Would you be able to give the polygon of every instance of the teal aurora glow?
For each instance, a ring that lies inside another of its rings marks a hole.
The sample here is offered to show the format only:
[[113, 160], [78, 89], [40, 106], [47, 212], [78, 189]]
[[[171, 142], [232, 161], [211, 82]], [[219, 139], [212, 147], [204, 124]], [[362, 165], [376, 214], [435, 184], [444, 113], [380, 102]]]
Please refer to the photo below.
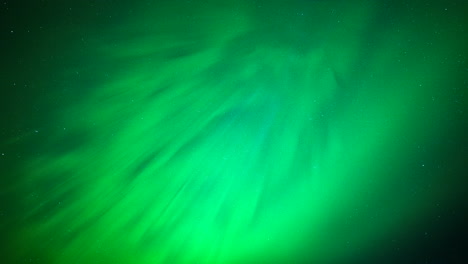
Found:
[[459, 240], [467, 230], [460, 227], [468, 205], [462, 194], [466, 191], [467, 123], [466, 109], [467, 77], [467, 4], [463, 1], [303, 1], [250, 1], [93, 1], [37, 1], [26, 5], [20, 1], [7, 1], [2, 8], [2, 72], [0, 164], [0, 237], [2, 258], [8, 263], [417, 263], [456, 263], [463, 257]]

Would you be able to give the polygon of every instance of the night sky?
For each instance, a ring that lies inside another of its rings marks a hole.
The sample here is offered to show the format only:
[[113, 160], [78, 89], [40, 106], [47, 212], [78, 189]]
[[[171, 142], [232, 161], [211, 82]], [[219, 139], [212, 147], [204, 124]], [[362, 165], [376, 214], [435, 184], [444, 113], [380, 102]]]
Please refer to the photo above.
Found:
[[105, 0], [3, 0], [0, 9], [0, 263], [94, 263], [115, 264], [138, 263], [227, 263], [278, 263], [353, 264], [380, 263], [437, 264], [468, 263], [468, 2], [464, 0], [269, 0], [161, 0], [129, 1]]

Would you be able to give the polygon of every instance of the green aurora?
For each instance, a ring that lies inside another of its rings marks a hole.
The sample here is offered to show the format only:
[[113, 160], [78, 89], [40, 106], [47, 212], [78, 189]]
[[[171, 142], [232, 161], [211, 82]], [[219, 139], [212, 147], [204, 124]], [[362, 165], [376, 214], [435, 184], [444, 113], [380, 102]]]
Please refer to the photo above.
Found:
[[[453, 237], [465, 214], [467, 132], [467, 4], [463, 1], [252, 1], [128, 1], [83, 1], [39, 1], [33, 4], [9, 3], [2, 6], [2, 51], [9, 50], [3, 59], [0, 158], [0, 212], [1, 254], [6, 263], [343, 263], [452, 263], [461, 251]], [[439, 248], [448, 243], [450, 250]]]

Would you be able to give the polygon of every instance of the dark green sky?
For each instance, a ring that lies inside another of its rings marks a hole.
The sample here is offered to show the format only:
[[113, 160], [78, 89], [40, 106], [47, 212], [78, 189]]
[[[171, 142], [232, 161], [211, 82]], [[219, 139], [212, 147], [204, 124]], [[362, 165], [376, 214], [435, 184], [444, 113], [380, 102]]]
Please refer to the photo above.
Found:
[[379, 1], [375, 0], [285, 1], [82, 1], [2, 1], [0, 8], [1, 91], [0, 106], [0, 263], [19, 263], [463, 263], [468, 232], [466, 204], [468, 148], [467, 90], [468, 4], [464, 1]]

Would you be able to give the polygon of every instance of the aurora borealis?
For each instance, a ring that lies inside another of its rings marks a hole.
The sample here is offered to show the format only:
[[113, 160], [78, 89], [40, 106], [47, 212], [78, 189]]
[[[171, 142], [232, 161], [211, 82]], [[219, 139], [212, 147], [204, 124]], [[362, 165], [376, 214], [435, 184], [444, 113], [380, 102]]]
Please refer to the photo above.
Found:
[[467, 90], [468, 4], [464, 1], [317, 0], [267, 1], [259, 0], [197, 1], [52, 1], [4, 1], [0, 10], [2, 50], [0, 152], [0, 263], [229, 263], [462, 263], [467, 239], [466, 165], [468, 161], [467, 126]]

